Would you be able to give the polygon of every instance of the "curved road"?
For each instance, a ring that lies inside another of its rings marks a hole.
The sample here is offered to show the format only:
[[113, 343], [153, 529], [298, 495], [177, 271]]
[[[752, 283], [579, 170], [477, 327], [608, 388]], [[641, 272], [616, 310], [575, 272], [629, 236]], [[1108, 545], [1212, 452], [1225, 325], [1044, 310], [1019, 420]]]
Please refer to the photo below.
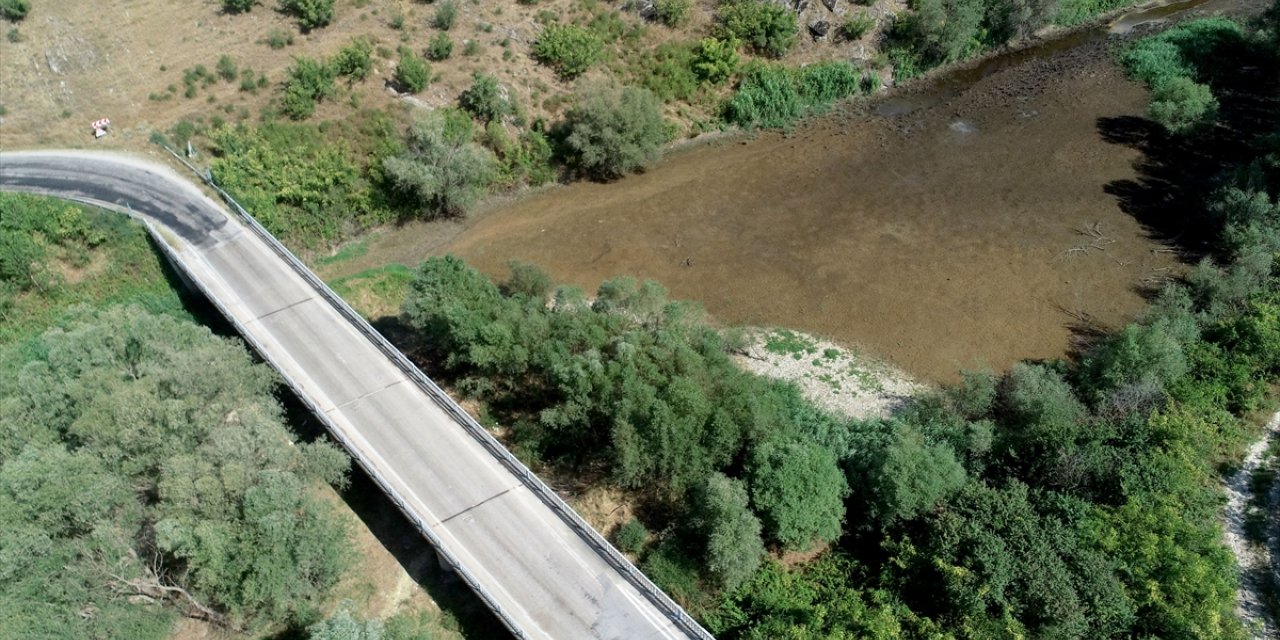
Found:
[[466, 428], [446, 399], [443, 405], [341, 312], [263, 239], [188, 182], [163, 166], [122, 156], [84, 152], [25, 152], [0, 154], [0, 189], [41, 193], [125, 211], [150, 222], [166, 252], [292, 386], [410, 518], [517, 636], [536, 638], [710, 638], [664, 596], [646, 593], [645, 584], [595, 535], [574, 526], [533, 489], [538, 483], [520, 475]]

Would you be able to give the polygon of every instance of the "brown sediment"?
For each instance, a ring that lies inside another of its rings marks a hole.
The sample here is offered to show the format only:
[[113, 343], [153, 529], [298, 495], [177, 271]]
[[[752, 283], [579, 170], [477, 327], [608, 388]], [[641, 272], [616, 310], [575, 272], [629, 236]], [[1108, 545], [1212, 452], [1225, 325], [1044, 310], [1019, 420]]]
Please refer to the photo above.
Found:
[[1073, 326], [1083, 320], [1114, 326], [1131, 320], [1144, 306], [1140, 288], [1179, 271], [1178, 261], [1107, 192], [1107, 184], [1136, 179], [1137, 150], [1107, 141], [1099, 131], [1101, 120], [1143, 112], [1145, 91], [1122, 76], [1100, 41], [994, 73], [948, 101], [892, 118], [865, 114], [829, 117], [804, 124], [792, 135], [762, 134], [751, 139], [729, 139], [682, 151], [649, 172], [610, 184], [583, 183], [548, 191], [491, 210], [444, 248], [491, 274], [503, 276], [509, 259], [539, 264], [557, 278], [592, 290], [601, 280], [624, 274], [661, 281], [676, 297], [700, 301], [724, 323], [790, 327], [865, 347], [912, 373], [934, 380], [953, 380], [957, 368], [1005, 367], [1021, 359], [1058, 357], [1068, 351]]

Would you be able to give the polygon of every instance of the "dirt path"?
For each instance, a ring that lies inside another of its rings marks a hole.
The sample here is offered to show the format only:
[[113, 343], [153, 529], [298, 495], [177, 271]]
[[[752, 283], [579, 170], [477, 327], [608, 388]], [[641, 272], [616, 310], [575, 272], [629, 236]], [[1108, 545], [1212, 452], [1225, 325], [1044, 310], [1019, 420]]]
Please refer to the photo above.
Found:
[[1251, 446], [1240, 469], [1228, 478], [1225, 488], [1228, 498], [1225, 514], [1224, 540], [1235, 556], [1241, 575], [1238, 612], [1255, 639], [1280, 638], [1280, 629], [1267, 606], [1264, 593], [1272, 585], [1280, 585], [1280, 559], [1274, 555], [1280, 533], [1280, 524], [1275, 521], [1275, 513], [1280, 497], [1280, 482], [1273, 483], [1268, 505], [1272, 513], [1268, 519], [1267, 544], [1259, 545], [1249, 540], [1246, 532], [1249, 507], [1254, 498], [1252, 476], [1264, 461], [1264, 455], [1275, 438], [1280, 437], [1280, 411], [1268, 423], [1265, 435]]

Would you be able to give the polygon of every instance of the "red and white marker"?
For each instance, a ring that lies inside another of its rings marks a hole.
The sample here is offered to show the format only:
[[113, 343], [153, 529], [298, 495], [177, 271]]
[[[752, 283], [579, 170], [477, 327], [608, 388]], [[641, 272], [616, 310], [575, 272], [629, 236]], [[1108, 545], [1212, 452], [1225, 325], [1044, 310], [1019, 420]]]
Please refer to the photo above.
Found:
[[91, 125], [93, 127], [95, 138], [99, 138], [106, 135], [106, 129], [110, 124], [110, 120], [107, 118], [103, 118], [93, 122]]

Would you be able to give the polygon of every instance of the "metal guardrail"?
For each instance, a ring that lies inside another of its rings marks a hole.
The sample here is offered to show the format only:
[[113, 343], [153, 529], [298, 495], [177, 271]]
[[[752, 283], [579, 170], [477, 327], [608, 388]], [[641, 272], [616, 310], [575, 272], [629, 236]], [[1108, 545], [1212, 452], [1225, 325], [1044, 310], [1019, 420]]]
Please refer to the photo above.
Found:
[[[570, 528], [688, 636], [705, 640], [714, 640], [713, 636], [641, 572], [541, 480], [480, 425], [402, 353], [334, 292], [214, 181], [210, 172], [202, 172], [166, 145], [159, 145], [219, 194], [257, 235], [344, 318], [354, 326], [424, 391], [427, 395], [567, 524]], [[457, 572], [518, 637], [526, 637], [490, 595], [443, 546], [439, 538], [407, 506], [404, 500], [360, 454], [311, 399], [303, 397], [304, 402], [329, 426], [330, 430], [416, 527], [453, 566]], [[266, 357], [261, 348], [215, 299], [215, 305], [237, 326], [259, 353]], [[301, 389], [281, 370], [282, 376], [303, 396]], [[175, 253], [161, 237], [160, 242], [170, 256]]]

